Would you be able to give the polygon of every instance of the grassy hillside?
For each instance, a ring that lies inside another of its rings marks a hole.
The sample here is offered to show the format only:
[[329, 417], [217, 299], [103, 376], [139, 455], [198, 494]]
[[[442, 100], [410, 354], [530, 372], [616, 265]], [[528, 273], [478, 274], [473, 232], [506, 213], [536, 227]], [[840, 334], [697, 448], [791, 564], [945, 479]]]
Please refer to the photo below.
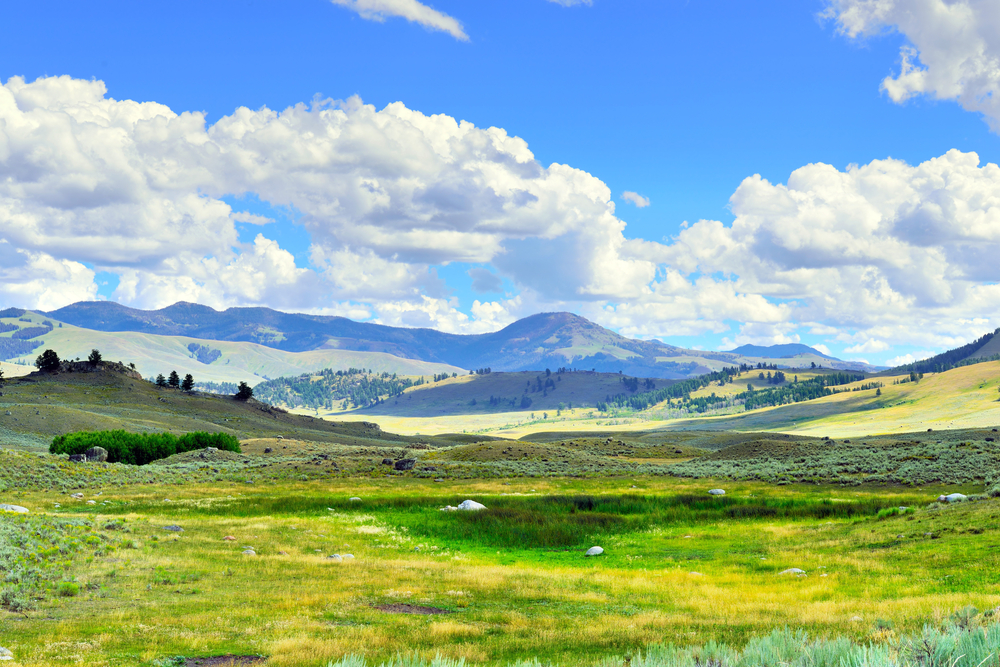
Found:
[[160, 389], [147, 382], [110, 372], [38, 374], [5, 382], [0, 399], [0, 443], [38, 449], [46, 448], [55, 435], [81, 430], [104, 430], [121, 429], [136, 432], [160, 432], [183, 433], [193, 431], [227, 432], [241, 439], [282, 436], [307, 441], [361, 445], [402, 446], [418, 440], [386, 433], [373, 425], [362, 422], [338, 423], [288, 413], [254, 401], [243, 403], [232, 398], [198, 394], [187, 394], [178, 390]]
[[[242, 342], [208, 341], [188, 337], [124, 332], [100, 332], [60, 323], [44, 315], [24, 313], [18, 317], [0, 318], [0, 324], [17, 325], [22, 328], [39, 327], [47, 321], [56, 325], [51, 331], [31, 340], [43, 343], [30, 353], [14, 360], [31, 366], [40, 350], [52, 348], [63, 358], [86, 358], [92, 349], [99, 349], [105, 358], [134, 364], [144, 378], [176, 370], [182, 375], [191, 373], [197, 381], [238, 383], [242, 380], [253, 386], [267, 377], [277, 377], [332, 368], [364, 367], [379, 372], [432, 376], [436, 373], [465, 372], [458, 367], [400, 358], [384, 353], [325, 349], [302, 352], [289, 352], [253, 343]], [[191, 345], [203, 346], [221, 353], [210, 364], [202, 363], [190, 349]], [[18, 332], [0, 333], [0, 339], [9, 339]]]

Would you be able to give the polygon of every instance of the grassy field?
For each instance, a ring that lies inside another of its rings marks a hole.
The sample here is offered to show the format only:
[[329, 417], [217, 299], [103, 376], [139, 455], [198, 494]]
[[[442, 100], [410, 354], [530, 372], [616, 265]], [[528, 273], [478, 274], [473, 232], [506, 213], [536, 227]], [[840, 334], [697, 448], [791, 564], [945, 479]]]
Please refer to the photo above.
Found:
[[[719, 641], [738, 647], [752, 638], [787, 625], [821, 636], [845, 636], [857, 640], [885, 639], [885, 632], [916, 632], [971, 604], [985, 610], [1000, 604], [1000, 577], [994, 567], [999, 501], [987, 500], [950, 506], [928, 505], [945, 487], [900, 488], [776, 487], [754, 483], [728, 483], [723, 499], [706, 495], [715, 482], [654, 478], [433, 481], [390, 477], [282, 483], [259, 489], [233, 483], [88, 487], [82, 500], [29, 487], [7, 492], [44, 524], [71, 519], [81, 546], [62, 555], [47, 591], [28, 609], [0, 617], [3, 642], [23, 665], [148, 665], [175, 656], [248, 654], [268, 656], [267, 665], [323, 665], [352, 653], [383, 661], [399, 654], [464, 658], [473, 664], [500, 665], [531, 657], [565, 665], [591, 665], [610, 656], [632, 654], [657, 641], [688, 645]], [[388, 604], [433, 607], [449, 613], [418, 615], [379, 610]], [[440, 512], [468, 497], [488, 505], [483, 513]], [[598, 544], [607, 551], [598, 558], [584, 558], [583, 550]], [[76, 584], [77, 593], [59, 593], [63, 581]], [[806, 576], [780, 574], [792, 566], [804, 569]], [[355, 556], [342, 562], [327, 558], [334, 553]]]

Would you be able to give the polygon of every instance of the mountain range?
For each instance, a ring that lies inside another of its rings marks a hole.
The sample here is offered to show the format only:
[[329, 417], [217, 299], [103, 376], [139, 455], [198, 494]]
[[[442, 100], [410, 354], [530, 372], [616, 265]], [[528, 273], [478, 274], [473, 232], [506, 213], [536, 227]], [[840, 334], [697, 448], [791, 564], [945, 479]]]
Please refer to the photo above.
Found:
[[[391, 358], [469, 370], [487, 368], [497, 371], [515, 371], [570, 367], [654, 378], [687, 378], [740, 363], [776, 363], [780, 366], [803, 367], [815, 363], [834, 368], [871, 371], [876, 369], [863, 363], [839, 361], [805, 345], [766, 347], [746, 346], [728, 353], [685, 349], [654, 340], [629, 339], [569, 312], [542, 313], [523, 318], [496, 332], [471, 335], [452, 334], [430, 329], [400, 328], [354, 321], [343, 317], [288, 313], [262, 308], [231, 308], [221, 312], [203, 305], [181, 302], [159, 310], [144, 311], [108, 301], [81, 302], [42, 314], [55, 321], [88, 330], [110, 333], [125, 333], [231, 343], [244, 343], [294, 354], [329, 352], [376, 354], [385, 357], [379, 367], [385, 367]], [[209, 355], [211, 366], [228, 362], [224, 353]], [[195, 350], [193, 356], [204, 361], [209, 359]]]

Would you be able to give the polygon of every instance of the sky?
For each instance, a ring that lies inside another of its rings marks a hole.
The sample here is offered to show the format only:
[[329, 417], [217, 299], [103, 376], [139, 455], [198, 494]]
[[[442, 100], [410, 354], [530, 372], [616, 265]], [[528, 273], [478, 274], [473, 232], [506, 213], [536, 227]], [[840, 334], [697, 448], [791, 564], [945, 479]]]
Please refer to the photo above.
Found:
[[82, 300], [105, 299], [148, 310], [187, 300], [215, 307], [260, 306], [462, 333], [493, 331], [532, 313], [569, 310], [626, 335], [700, 349], [801, 342], [841, 358], [893, 365], [950, 349], [1000, 326], [1000, 5], [993, 0], [776, 0], [760, 3], [696, 0], [312, 0], [216, 2], [81, 3], [38, 0], [5, 7], [6, 34], [0, 44], [0, 305], [49, 310]]

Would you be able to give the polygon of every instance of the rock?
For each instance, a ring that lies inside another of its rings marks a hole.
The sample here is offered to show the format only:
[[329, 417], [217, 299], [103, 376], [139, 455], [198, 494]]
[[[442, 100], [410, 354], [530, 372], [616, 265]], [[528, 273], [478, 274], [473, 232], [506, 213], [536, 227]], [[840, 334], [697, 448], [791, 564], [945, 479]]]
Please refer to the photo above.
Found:
[[709, 494], [715, 496], [721, 496], [726, 494], [725, 490], [721, 489], [712, 489], [708, 491]]
[[693, 576], [705, 576], [701, 573], [696, 571], [691, 571], [689, 574]]
[[477, 511], [484, 510], [487, 508], [485, 506], [475, 501], [470, 500], [466, 500], [458, 505], [457, 509], [467, 511]]
[[164, 526], [163, 529], [168, 531], [175, 532], [183, 532], [183, 528], [178, 525], [171, 525], [167, 526]]
[[234, 541], [237, 539], [233, 536], [230, 536], [228, 535], [221, 539], [223, 539], [223, 541]]
[[442, 482], [444, 481], [443, 478], [438, 478], [434, 479], [434, 482]]
[[10, 650], [0, 646], [0, 661], [6, 661], [13, 660], [13, 654]]
[[211, 446], [205, 448], [205, 452], [211, 453], [216, 452], [219, 450], [215, 447], [211, 447]]
[[440, 511], [457, 511], [458, 508], [453, 506], [448, 505], [440, 509]]
[[849, 619], [852, 622], [859, 622], [863, 621], [862, 617], [858, 616], [854, 616]]
[[88, 500], [87, 503], [89, 505], [96, 505], [96, 501], [94, 500]]
[[328, 555], [327, 559], [335, 562], [342, 562], [343, 558], [338, 554], [333, 554], [329, 556]]
[[348, 499], [351, 502], [361, 502], [361, 498], [359, 497], [352, 497]]
[[414, 468], [416, 461], [415, 459], [402, 459], [395, 462], [394, 469], [398, 471], [406, 471], [411, 470]]
[[265, 454], [272, 453], [272, 448], [268, 447], [264, 449], [264, 452]]
[[387, 458], [383, 458], [382, 462], [382, 465], [392, 466], [394, 464], [393, 463], [392, 459]]
[[959, 502], [967, 500], [967, 496], [963, 494], [959, 493], [954, 493], [952, 494], [939, 496], [937, 500], [939, 502], [946, 502], [950, 503]]
[[83, 493], [75, 493], [71, 495], [71, 498], [78, 499], [83, 499], [84, 496]]
[[3, 511], [17, 513], [29, 513], [28, 509], [22, 506], [15, 505], [9, 504], [0, 504], [0, 511]]
[[106, 462], [108, 458], [108, 454], [107, 450], [101, 447], [92, 447], [85, 452], [86, 460], [89, 462]]
[[604, 552], [603, 548], [599, 546], [594, 546], [587, 550], [584, 555], [589, 557], [590, 556], [597, 556], [603, 554]]
[[75, 454], [69, 456], [69, 461], [74, 462], [86, 462], [86, 456], [83, 454]]
[[784, 570], [778, 574], [784, 575], [787, 574], [805, 574], [805, 571], [799, 568], [793, 568], [795, 567]]
[[352, 560], [355, 558], [353, 554], [345, 554], [341, 557], [345, 560]]
[[246, 549], [242, 551], [242, 555], [247, 556], [255, 556], [257, 555], [254, 549]]

